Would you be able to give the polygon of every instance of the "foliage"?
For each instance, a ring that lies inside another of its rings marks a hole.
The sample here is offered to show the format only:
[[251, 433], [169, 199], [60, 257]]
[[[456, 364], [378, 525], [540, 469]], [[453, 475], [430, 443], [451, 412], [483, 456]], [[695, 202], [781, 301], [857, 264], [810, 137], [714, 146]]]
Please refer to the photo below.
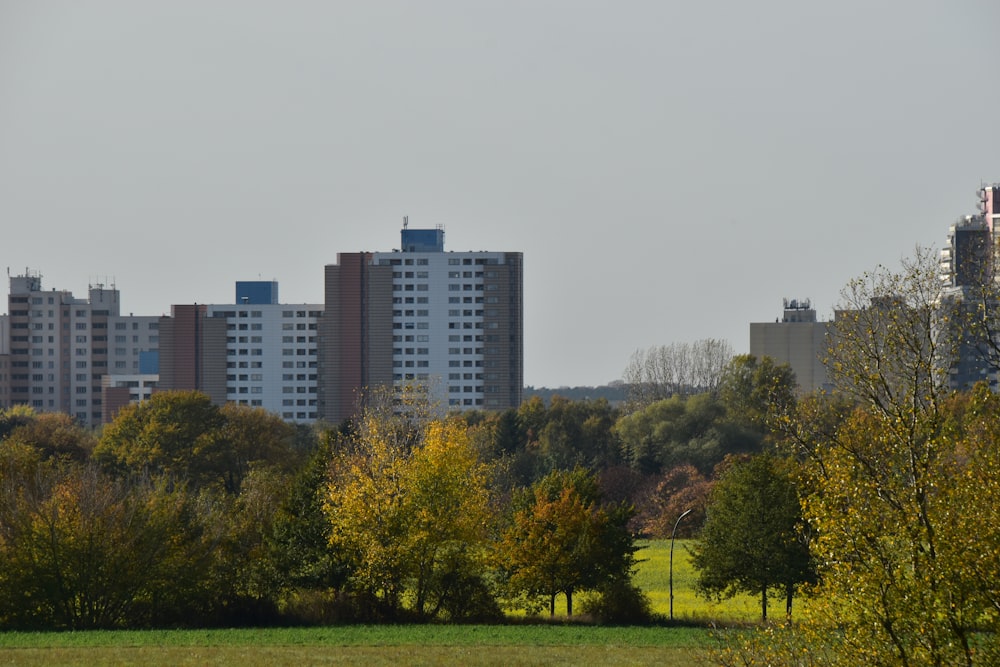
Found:
[[[654, 486], [646, 495], [645, 501], [639, 508], [639, 527], [642, 533], [651, 537], [670, 537], [677, 524], [677, 537], [689, 537], [704, 523], [708, 501], [713, 483], [691, 465], [680, 465], [669, 470], [660, 477], [654, 479]], [[689, 510], [690, 514], [682, 523], [676, 524], [676, 519]]]
[[42, 413], [36, 415], [32, 412], [18, 411], [11, 407], [6, 421], [9, 432], [4, 439], [8, 442], [17, 442], [37, 448], [44, 458], [55, 457], [83, 461], [87, 459], [95, 444], [93, 434], [81, 426], [69, 415], [62, 413]]
[[350, 564], [350, 585], [356, 593], [378, 601], [382, 614], [396, 618], [405, 608], [420, 617], [436, 617], [448, 610], [461, 611], [456, 599], [467, 592], [484, 571], [489, 513], [486, 466], [479, 462], [464, 425], [457, 421], [430, 421], [418, 436], [408, 430], [406, 418], [368, 414], [362, 421], [362, 427], [351, 448], [335, 455], [325, 504], [331, 525], [330, 546], [342, 553]]
[[814, 576], [796, 488], [791, 478], [777, 459], [770, 454], [761, 454], [747, 460], [733, 464], [720, 476], [711, 493], [706, 520], [696, 548], [693, 562], [700, 572], [699, 587], [708, 594], [731, 596], [737, 592], [760, 593], [762, 619], [767, 620], [767, 597], [769, 589], [778, 588], [786, 594], [787, 612], [790, 616], [793, 591], [796, 585], [812, 580]]
[[[184, 491], [149, 482], [133, 483], [106, 478], [93, 466], [46, 464], [29, 471], [28, 478], [18, 478], [14, 468], [3, 466], [0, 530], [0, 555], [5, 565], [0, 571], [0, 621], [7, 627], [78, 629], [119, 627], [156, 623], [164, 607], [172, 609], [175, 602], [197, 598], [188, 573], [211, 553], [211, 545], [204, 543]], [[4, 458], [11, 454], [21, 456], [4, 445]]]
[[237, 494], [244, 478], [254, 464], [276, 465], [285, 469], [294, 466], [297, 459], [294, 444], [296, 437], [295, 428], [262, 409], [235, 405], [216, 407], [207, 395], [196, 391], [157, 392], [146, 402], [125, 406], [105, 428], [94, 452], [95, 459], [110, 469], [129, 474], [144, 473], [156, 476], [165, 475], [188, 482], [196, 489], [209, 486], [220, 488], [231, 494]]
[[555, 396], [546, 411], [545, 422], [538, 435], [538, 453], [545, 470], [568, 469], [578, 466], [593, 468], [601, 468], [614, 463], [618, 458], [618, 443], [611, 430], [618, 415], [606, 400], [586, 401], [571, 401]]
[[[881, 269], [849, 283], [831, 342], [829, 369], [842, 394], [856, 400], [853, 409], [846, 401], [810, 400], [799, 405], [785, 432], [802, 459], [806, 496], [803, 512], [815, 534], [813, 546], [821, 578], [809, 618], [794, 630], [796, 636], [771, 650], [773, 661], [791, 661], [788, 648], [804, 641], [825, 664], [936, 665], [996, 664], [1000, 569], [1000, 517], [997, 506], [1000, 477], [1000, 399], [982, 384], [966, 394], [952, 394], [947, 375], [955, 360], [956, 334], [966, 330], [966, 314], [943, 295], [933, 254], [920, 250], [897, 274]], [[839, 642], [828, 641], [835, 627]]]
[[958, 396], [941, 404], [934, 418], [925, 411], [916, 423], [900, 423], [872, 410], [858, 410], [838, 431], [836, 439], [813, 453], [811, 463], [817, 489], [806, 504], [807, 516], [817, 532], [816, 553], [821, 565], [822, 583], [818, 592], [825, 604], [817, 608], [816, 627], [826, 627], [835, 618], [843, 626], [842, 659], [890, 664], [973, 664], [978, 653], [995, 649], [992, 633], [974, 641], [973, 636], [980, 627], [995, 628], [1000, 590], [1000, 538], [997, 488], [1000, 483], [1000, 454], [997, 450], [1000, 400], [983, 386], [970, 396]]
[[929, 249], [918, 249], [914, 257], [903, 260], [901, 271], [894, 273], [882, 267], [851, 281], [843, 291], [833, 328], [826, 363], [832, 381], [840, 392], [892, 418], [911, 422], [926, 410], [934, 411], [939, 400], [948, 393], [948, 372], [955, 360], [956, 340], [949, 332], [961, 329], [960, 314], [944, 296], [935, 253]]
[[25, 425], [33, 421], [36, 416], [35, 410], [26, 404], [18, 404], [13, 406], [0, 410], [0, 440], [6, 439], [10, 433], [20, 426]]
[[726, 406], [727, 418], [765, 433], [769, 430], [769, 426], [775, 416], [787, 413], [795, 403], [796, 380], [793, 372], [788, 364], [777, 364], [769, 357], [758, 358], [752, 355], [738, 355], [731, 360], [723, 372], [719, 392], [721, 402]]
[[710, 394], [700, 394], [686, 398], [679, 396], [659, 401], [619, 419], [613, 429], [620, 439], [624, 458], [628, 464], [645, 473], [656, 473], [679, 465], [690, 464], [707, 474], [728, 454], [758, 451], [763, 436], [761, 432], [727, 420], [725, 405], [716, 397]]
[[249, 475], [254, 465], [263, 463], [286, 472], [297, 469], [302, 458], [295, 445], [297, 434], [294, 426], [262, 408], [245, 406], [234, 403], [228, 403], [219, 410], [223, 421], [220, 436], [222, 447], [210, 453], [216, 457], [214, 461], [205, 461], [213, 468], [218, 471], [226, 491], [233, 494], [238, 493], [245, 477]]
[[506, 574], [510, 593], [524, 595], [523, 604], [530, 610], [536, 610], [538, 596], [548, 598], [550, 615], [554, 614], [556, 596], [561, 593], [567, 598], [567, 615], [572, 615], [573, 592], [595, 589], [615, 581], [628, 581], [635, 563], [635, 546], [627, 525], [633, 511], [630, 506], [620, 505], [601, 507], [597, 478], [586, 470], [579, 468], [572, 471], [554, 471], [537, 483], [518, 500], [511, 523], [502, 535], [498, 549], [498, 560]]
[[346, 580], [347, 567], [330, 547], [331, 524], [324, 510], [324, 498], [327, 489], [328, 471], [338, 441], [335, 432], [327, 431], [322, 441], [292, 481], [288, 492], [274, 513], [272, 534], [269, 539], [278, 570], [283, 576], [283, 584], [286, 588], [329, 589], [342, 585]]
[[580, 607], [583, 614], [592, 617], [600, 623], [627, 624], [639, 625], [648, 623], [652, 617], [651, 599], [637, 586], [628, 579], [614, 579], [602, 583], [590, 594], [583, 597]]
[[221, 453], [222, 446], [220, 434], [224, 421], [218, 409], [206, 394], [194, 391], [155, 392], [149, 400], [123, 407], [112, 422], [105, 427], [94, 454], [96, 460], [111, 469], [132, 474], [144, 472], [153, 475], [167, 475], [200, 486], [220, 479], [215, 464]]

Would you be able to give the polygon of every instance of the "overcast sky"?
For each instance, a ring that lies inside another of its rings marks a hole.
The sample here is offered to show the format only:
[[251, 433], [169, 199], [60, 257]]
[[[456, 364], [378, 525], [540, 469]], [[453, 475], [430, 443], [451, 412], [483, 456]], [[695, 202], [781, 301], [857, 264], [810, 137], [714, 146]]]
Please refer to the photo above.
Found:
[[403, 2], [0, 0], [0, 270], [41, 272], [44, 288], [68, 289], [84, 297], [89, 283], [117, 284], [125, 313], [167, 314], [172, 303], [233, 303], [235, 280], [278, 279], [282, 302], [323, 302], [323, 268], [343, 252], [396, 249], [403, 215], [413, 228], [444, 226], [446, 249], [524, 252], [525, 382], [537, 386], [601, 384], [618, 379], [635, 349], [719, 337], [748, 352], [749, 324], [779, 317], [783, 298], [811, 298], [822, 319], [829, 317], [846, 282], [881, 263], [894, 267], [918, 245], [940, 247], [953, 220], [976, 209], [975, 189], [1000, 179], [1000, 6], [996, 0], [803, 0]]

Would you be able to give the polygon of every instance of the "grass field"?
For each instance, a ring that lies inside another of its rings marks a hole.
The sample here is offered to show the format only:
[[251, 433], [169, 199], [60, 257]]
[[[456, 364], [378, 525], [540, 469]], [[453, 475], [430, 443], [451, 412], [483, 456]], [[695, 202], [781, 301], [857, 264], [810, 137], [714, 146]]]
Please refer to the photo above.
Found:
[[[599, 627], [562, 622], [495, 626], [468, 625], [356, 626], [309, 628], [172, 631], [119, 631], [67, 633], [0, 633], [0, 665], [73, 665], [88, 666], [115, 665], [236, 665], [240, 667], [273, 667], [277, 665], [515, 665], [672, 665], [697, 667], [711, 665], [710, 655], [714, 640], [707, 627], [695, 627], [713, 620], [737, 624], [755, 621], [759, 615], [758, 600], [748, 597], [717, 603], [704, 600], [695, 594], [696, 574], [691, 566], [688, 543], [677, 540], [674, 553], [674, 615], [679, 625], [667, 627]], [[650, 596], [654, 611], [666, 617], [669, 612], [669, 541], [644, 542], [635, 582]]]
[[[760, 601], [758, 596], [739, 595], [731, 599], [718, 602], [705, 599], [696, 593], [697, 572], [691, 564], [691, 549], [694, 541], [676, 540], [674, 547], [673, 579], [674, 597], [674, 620], [700, 624], [705, 624], [715, 621], [722, 623], [751, 623], [760, 619]], [[634, 581], [650, 598], [654, 612], [667, 617], [669, 613], [670, 540], [651, 540], [638, 543], [643, 547], [637, 554], [640, 561]], [[775, 601], [782, 604], [781, 610], [773, 607], [772, 611], [783, 612], [783, 601]]]
[[710, 638], [705, 630], [694, 628], [624, 628], [563, 625], [457, 626], [353, 626], [330, 628], [241, 630], [55, 633], [0, 633], [0, 664], [33, 665], [237, 665], [241, 667], [271, 667], [275, 665], [425, 665], [448, 664], [477, 665], [708, 665]]

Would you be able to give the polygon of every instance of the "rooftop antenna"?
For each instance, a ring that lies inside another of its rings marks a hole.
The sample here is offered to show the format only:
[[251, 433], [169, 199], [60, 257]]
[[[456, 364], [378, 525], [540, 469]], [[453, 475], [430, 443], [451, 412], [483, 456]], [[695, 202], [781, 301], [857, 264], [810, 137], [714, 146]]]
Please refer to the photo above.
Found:
[[408, 225], [408, 216], [403, 216], [403, 229], [407, 229]]

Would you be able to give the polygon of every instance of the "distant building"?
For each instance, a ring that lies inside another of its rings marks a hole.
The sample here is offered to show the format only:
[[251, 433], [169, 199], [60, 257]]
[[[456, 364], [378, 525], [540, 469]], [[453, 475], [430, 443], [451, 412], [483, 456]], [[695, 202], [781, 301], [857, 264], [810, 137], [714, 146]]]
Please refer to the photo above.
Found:
[[236, 298], [234, 304], [194, 305], [174, 306], [171, 317], [161, 318], [160, 389], [195, 389], [205, 392], [219, 405], [229, 402], [265, 409], [289, 421], [312, 422], [318, 418], [317, 397], [317, 329], [323, 306], [319, 304], [278, 304], [278, 283], [273, 281], [242, 281], [236, 283]]
[[40, 412], [65, 412], [87, 427], [109, 422], [123, 406], [146, 399], [157, 390], [197, 390], [206, 393], [217, 406], [230, 402], [265, 409], [288, 421], [311, 422], [322, 418], [335, 423], [355, 415], [364, 389], [416, 385], [427, 389], [432, 400], [447, 410], [518, 408], [523, 396], [523, 281], [521, 252], [445, 252], [443, 229], [408, 229], [404, 222], [401, 249], [372, 253], [343, 253], [325, 269], [325, 302], [321, 304], [281, 304], [276, 281], [238, 281], [233, 304], [177, 304], [164, 316], [121, 315], [119, 290], [101, 284], [91, 285], [86, 300], [65, 291], [42, 291], [41, 275], [28, 273], [10, 278], [9, 314], [0, 316], [0, 408], [25, 403]]
[[208, 306], [200, 304], [172, 305], [171, 315], [160, 317], [159, 378], [158, 387], [162, 390], [196, 390], [207, 394], [215, 405], [222, 405], [226, 402], [227, 331], [226, 320], [209, 316]]
[[521, 252], [445, 252], [443, 229], [408, 229], [404, 220], [401, 249], [388, 252], [339, 253], [337, 263], [325, 268], [325, 308], [320, 330], [319, 406], [322, 418], [335, 423], [356, 414], [363, 389], [380, 386], [423, 385], [443, 407], [453, 410], [483, 409], [494, 410], [520, 406], [523, 389], [523, 294], [522, 256]]
[[69, 290], [42, 290], [41, 275], [27, 272], [23, 275], [10, 277], [8, 312], [3, 324], [3, 351], [0, 355], [0, 400], [4, 406], [27, 404], [39, 412], [63, 412], [71, 415], [84, 425], [95, 426], [101, 423], [104, 417], [102, 379], [108, 375], [139, 372], [139, 357], [158, 346], [157, 318], [126, 316], [120, 314], [120, 294], [116, 288], [98, 284], [90, 286], [87, 299], [76, 298]]
[[760, 358], [767, 356], [780, 364], [788, 364], [794, 372], [800, 393], [807, 393], [817, 390], [827, 390], [831, 388], [823, 361], [827, 347], [827, 339], [830, 323], [817, 321], [816, 313], [809, 300], [785, 299], [782, 317], [774, 323], [750, 323], [750, 354]]
[[[977, 318], [981, 308], [993, 309], [994, 313], [1000, 305], [996, 303], [996, 289], [1000, 282], [997, 272], [1000, 247], [1000, 183], [981, 187], [978, 191], [979, 213], [964, 216], [950, 226], [945, 247], [941, 250], [940, 275], [943, 286], [942, 303], [966, 310], [967, 314]], [[949, 384], [954, 390], [965, 390], [980, 382], [987, 382], [995, 391], [998, 386], [997, 361], [982, 333], [967, 327], [960, 331], [950, 331], [957, 349], [949, 370]]]

